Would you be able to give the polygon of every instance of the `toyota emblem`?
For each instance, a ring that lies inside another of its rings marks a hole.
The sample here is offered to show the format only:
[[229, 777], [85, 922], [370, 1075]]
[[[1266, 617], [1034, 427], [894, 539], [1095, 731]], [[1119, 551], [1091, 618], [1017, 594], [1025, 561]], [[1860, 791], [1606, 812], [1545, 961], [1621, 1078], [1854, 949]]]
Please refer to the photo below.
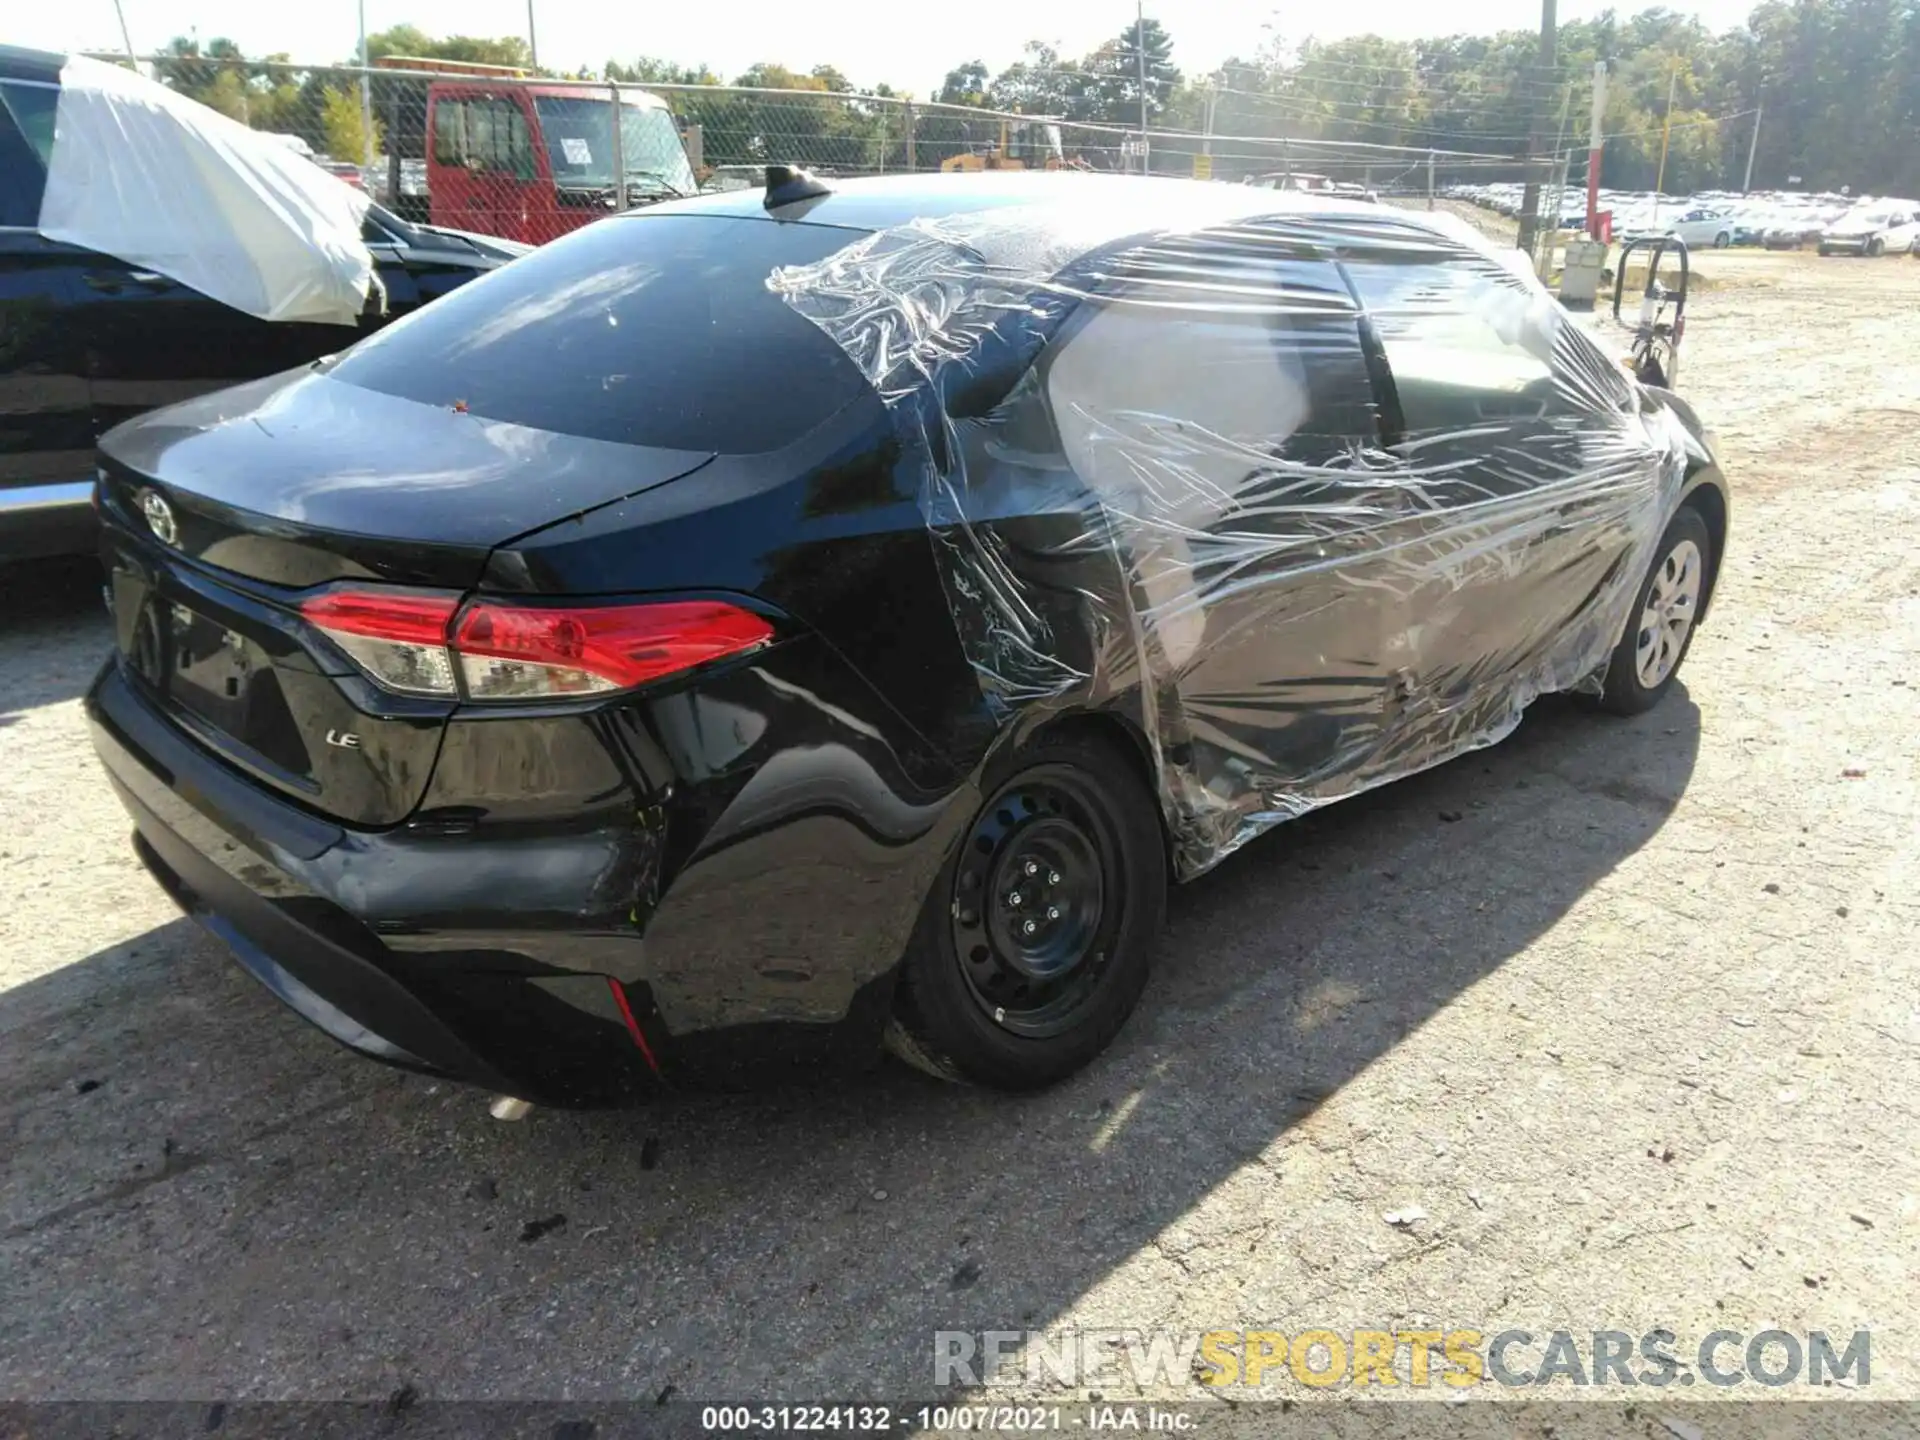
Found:
[[139, 498], [140, 509], [151, 531], [161, 542], [170, 546], [177, 544], [178, 533], [175, 517], [167, 501], [156, 491], [148, 489], [142, 492]]

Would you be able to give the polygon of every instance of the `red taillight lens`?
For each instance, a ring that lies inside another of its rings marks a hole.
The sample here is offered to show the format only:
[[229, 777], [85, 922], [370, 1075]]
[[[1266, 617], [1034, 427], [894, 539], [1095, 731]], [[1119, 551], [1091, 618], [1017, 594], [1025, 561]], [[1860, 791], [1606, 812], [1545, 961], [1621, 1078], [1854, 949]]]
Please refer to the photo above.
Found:
[[456, 595], [390, 590], [332, 590], [304, 600], [300, 612], [352, 658], [373, 681], [397, 693], [485, 701], [562, 698], [623, 690], [765, 644], [773, 638], [773, 627], [759, 615], [725, 602], [703, 601], [564, 606], [532, 606], [477, 599], [462, 609]]
[[692, 601], [618, 605], [555, 607], [520, 606], [482, 600], [462, 611], [453, 641], [467, 695], [474, 700], [538, 699], [590, 694], [629, 688], [767, 643], [774, 636], [772, 626], [759, 615], [720, 601]]
[[302, 616], [324, 632], [380, 686], [400, 693], [448, 698], [457, 696], [452, 657], [447, 644], [447, 633], [459, 602], [457, 596], [390, 591], [335, 591], [310, 597], [300, 605]]

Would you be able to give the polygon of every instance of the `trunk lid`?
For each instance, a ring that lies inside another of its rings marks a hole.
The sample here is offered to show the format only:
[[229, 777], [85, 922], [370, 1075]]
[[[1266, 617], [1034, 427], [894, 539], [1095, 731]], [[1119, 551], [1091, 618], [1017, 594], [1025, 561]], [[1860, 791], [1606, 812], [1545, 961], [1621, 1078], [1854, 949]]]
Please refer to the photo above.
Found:
[[713, 453], [616, 443], [483, 418], [451, 404], [432, 405], [337, 381], [322, 362], [149, 413], [109, 432], [100, 445], [107, 496], [138, 522], [141, 492], [154, 490], [167, 502], [178, 530], [170, 546], [181, 554], [249, 579], [295, 588], [341, 579], [377, 578], [405, 583], [465, 586], [476, 581], [492, 548], [521, 534], [673, 480], [705, 464]]
[[110, 433], [101, 449], [102, 543], [121, 665], [144, 695], [200, 744], [292, 801], [346, 823], [373, 827], [397, 824], [412, 812], [426, 788], [453, 701], [395, 695], [376, 686], [299, 614], [301, 600], [338, 581], [376, 583], [458, 594], [476, 587], [494, 547], [521, 534], [700, 469], [709, 454], [611, 444], [491, 421], [345, 385], [315, 370], [267, 379], [144, 416]]

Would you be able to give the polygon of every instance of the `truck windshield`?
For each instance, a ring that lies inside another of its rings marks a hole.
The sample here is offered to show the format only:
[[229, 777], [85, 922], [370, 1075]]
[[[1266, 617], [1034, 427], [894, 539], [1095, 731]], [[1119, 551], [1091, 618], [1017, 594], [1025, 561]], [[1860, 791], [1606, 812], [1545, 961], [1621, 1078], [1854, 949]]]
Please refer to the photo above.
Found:
[[[610, 100], [582, 97], [535, 96], [535, 106], [555, 181], [562, 186], [609, 187], [613, 184], [614, 147], [612, 137]], [[666, 110], [635, 104], [622, 104], [622, 160], [629, 183], [684, 195], [693, 194], [698, 189], [673, 119]]]

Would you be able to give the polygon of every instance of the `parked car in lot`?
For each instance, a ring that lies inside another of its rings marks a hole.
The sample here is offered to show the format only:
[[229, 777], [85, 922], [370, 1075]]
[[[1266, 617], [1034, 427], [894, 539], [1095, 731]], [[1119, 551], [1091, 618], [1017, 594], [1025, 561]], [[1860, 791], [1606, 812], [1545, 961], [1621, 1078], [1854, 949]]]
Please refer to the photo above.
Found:
[[1905, 201], [1882, 201], [1864, 205], [1834, 221], [1818, 234], [1817, 251], [1822, 256], [1846, 254], [1876, 257], [1887, 254], [1910, 254], [1920, 247], [1920, 208]]
[[1665, 233], [1677, 236], [1691, 247], [1725, 248], [1734, 243], [1736, 225], [1733, 217], [1726, 212], [1709, 209], [1692, 209], [1665, 227]]
[[1540, 692], [1586, 687], [1612, 712], [1642, 712], [1667, 694], [1711, 595], [1728, 523], [1725, 482], [1687, 405], [1632, 381], [1550, 298], [1453, 217], [1189, 181], [999, 172], [820, 183], [774, 171], [767, 188], [676, 201], [571, 233], [326, 361], [143, 416], [105, 437], [100, 497], [117, 646], [86, 698], [96, 746], [153, 875], [295, 1011], [360, 1053], [540, 1102], [629, 1101], [662, 1085], [787, 1078], [871, 1062], [884, 1044], [935, 1073], [1014, 1089], [1050, 1083], [1089, 1062], [1115, 1035], [1143, 991], [1168, 877], [1197, 876], [1269, 825], [1501, 739]]
[[[333, 323], [262, 319], [186, 284], [165, 260], [131, 259], [44, 234], [40, 218], [53, 150], [63, 57], [0, 47], [0, 562], [33, 556], [91, 552], [98, 545], [91, 503], [96, 439], [115, 424], [152, 407], [295, 366], [339, 348], [526, 250], [525, 246], [409, 224], [363, 199], [359, 233], [378, 281], [358, 319], [346, 314]], [[285, 149], [283, 142], [235, 127], [243, 143]], [[226, 165], [228, 151], [208, 147], [197, 152], [210, 168]], [[127, 162], [122, 156], [101, 155], [100, 176]], [[338, 183], [301, 158], [321, 186]], [[197, 223], [210, 227], [219, 219], [209, 211]], [[247, 246], [236, 238], [231, 249], [242, 257]], [[125, 227], [140, 230], [138, 214]]]

